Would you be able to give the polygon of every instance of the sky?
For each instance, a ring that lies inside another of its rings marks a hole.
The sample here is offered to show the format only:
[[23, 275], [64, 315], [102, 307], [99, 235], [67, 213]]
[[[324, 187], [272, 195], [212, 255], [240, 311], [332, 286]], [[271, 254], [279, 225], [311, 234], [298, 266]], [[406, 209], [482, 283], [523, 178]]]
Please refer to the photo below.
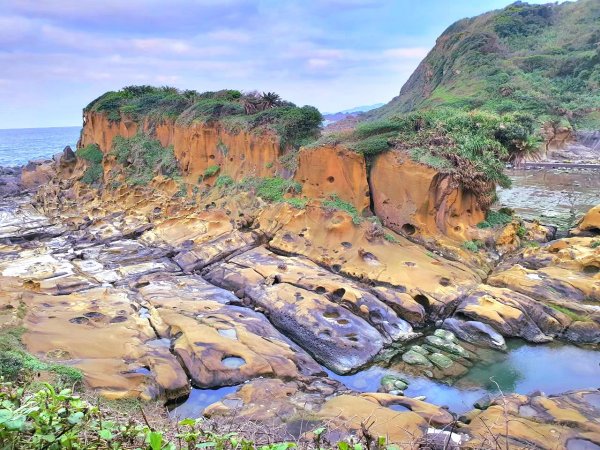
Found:
[[81, 125], [81, 108], [104, 92], [135, 84], [166, 85], [201, 91], [225, 89], [272, 91], [299, 105], [310, 104], [327, 113], [387, 101], [395, 96], [421, 60], [433, 46], [437, 37], [454, 21], [508, 5], [512, 0], [87, 0], [0, 0], [0, 128], [71, 126]]

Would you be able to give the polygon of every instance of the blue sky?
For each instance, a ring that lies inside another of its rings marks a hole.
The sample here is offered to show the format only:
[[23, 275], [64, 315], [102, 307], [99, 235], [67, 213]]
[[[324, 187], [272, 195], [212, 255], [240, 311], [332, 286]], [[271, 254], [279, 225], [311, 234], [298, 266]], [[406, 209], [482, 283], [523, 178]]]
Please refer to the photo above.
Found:
[[433, 44], [437, 36], [454, 21], [508, 5], [507, 0], [151, 0], [0, 0], [0, 128], [80, 125], [82, 107], [104, 92], [132, 84], [170, 85], [202, 91], [229, 88], [244, 90], [271, 90], [300, 105], [311, 104], [329, 112], [391, 100]]

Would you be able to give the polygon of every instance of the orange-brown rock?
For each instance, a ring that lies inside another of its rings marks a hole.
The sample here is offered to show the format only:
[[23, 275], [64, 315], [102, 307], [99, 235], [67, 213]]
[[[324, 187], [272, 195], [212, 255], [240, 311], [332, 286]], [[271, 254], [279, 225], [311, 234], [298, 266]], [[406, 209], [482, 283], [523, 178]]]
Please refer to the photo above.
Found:
[[220, 167], [219, 173], [228, 175], [237, 180], [247, 177], [271, 177], [281, 169], [278, 159], [281, 153], [279, 141], [273, 134], [257, 134], [241, 130], [235, 133], [229, 132], [219, 124], [209, 125], [198, 123], [182, 126], [166, 120], [158, 124], [146, 120], [139, 124], [126, 118], [113, 123], [103, 114], [88, 111], [85, 115], [83, 131], [80, 145], [97, 144], [106, 155], [111, 149], [115, 136], [132, 137], [139, 131], [150, 132], [159, 140], [164, 147], [173, 146], [175, 156], [179, 162], [185, 177], [195, 183], [208, 167], [216, 165]]
[[592, 449], [600, 446], [600, 424], [598, 420], [598, 402], [600, 395], [597, 390], [585, 390], [547, 397], [543, 394], [537, 394], [530, 397], [514, 394], [496, 399], [490, 407], [478, 413], [470, 414], [470, 423], [460, 430], [468, 432], [471, 437], [465, 448], [473, 449], [491, 447], [522, 449], [537, 448], [547, 450], [561, 448], [569, 449], [588, 448]]
[[394, 150], [378, 155], [370, 172], [370, 183], [373, 199], [374, 211], [389, 228], [407, 235], [415, 234], [430, 235], [442, 234], [454, 240], [463, 241], [470, 239], [469, 229], [485, 219], [485, 212], [479, 207], [474, 194], [452, 186], [450, 176], [439, 172], [432, 168], [412, 161], [406, 153]]
[[577, 226], [572, 232], [574, 234], [580, 234], [586, 232], [589, 234], [597, 235], [600, 234], [600, 205], [597, 205], [589, 210], [585, 215]]
[[84, 372], [86, 385], [109, 397], [176, 398], [185, 395], [189, 389], [187, 377], [167, 346], [150, 344], [157, 339], [148, 321], [136, 314], [134, 306], [124, 291], [100, 288], [63, 296], [32, 294], [24, 295], [22, 299], [28, 311], [24, 324], [27, 330], [22, 340], [32, 354], [44, 358], [52, 358], [79, 368]]
[[369, 208], [370, 194], [366, 176], [366, 163], [363, 156], [355, 152], [342, 147], [330, 146], [320, 146], [322, 147], [300, 149], [298, 165], [294, 178], [302, 184], [302, 194], [310, 198], [322, 198], [337, 195], [341, 199], [350, 203], [361, 213]]
[[[340, 211], [329, 212], [317, 207], [309, 207], [305, 210], [295, 210], [286, 204], [263, 211], [258, 219], [261, 229], [274, 236], [269, 243], [270, 247], [284, 253], [303, 255], [312, 261], [329, 268], [334, 272], [369, 283], [391, 286], [397, 294], [407, 293], [433, 317], [450, 307], [459, 296], [478, 283], [479, 277], [462, 263], [451, 261], [432, 253], [400, 236], [394, 237], [394, 243], [385, 239], [382, 228], [365, 220], [357, 227], [347, 213]], [[406, 296], [389, 296], [389, 301], [381, 297], [394, 310], [394, 302], [402, 303], [406, 300]]]

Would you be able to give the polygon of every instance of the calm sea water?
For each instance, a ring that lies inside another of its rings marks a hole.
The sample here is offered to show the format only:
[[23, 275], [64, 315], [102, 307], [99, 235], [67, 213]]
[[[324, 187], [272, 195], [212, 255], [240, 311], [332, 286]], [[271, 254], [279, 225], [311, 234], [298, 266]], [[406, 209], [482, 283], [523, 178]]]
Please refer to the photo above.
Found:
[[48, 158], [63, 150], [65, 146], [70, 145], [74, 150], [79, 136], [81, 127], [57, 127], [55, 128], [38, 128], [16, 129], [0, 129], [0, 166], [18, 166], [26, 164], [30, 160], [43, 157]]

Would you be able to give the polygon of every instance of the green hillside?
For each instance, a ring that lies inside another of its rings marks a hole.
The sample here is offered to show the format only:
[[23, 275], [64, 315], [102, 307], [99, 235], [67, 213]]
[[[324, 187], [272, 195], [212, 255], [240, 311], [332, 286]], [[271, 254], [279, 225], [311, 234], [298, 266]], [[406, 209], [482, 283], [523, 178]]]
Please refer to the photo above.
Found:
[[442, 106], [470, 110], [477, 109], [501, 114], [517, 112], [530, 114], [540, 122], [555, 121], [581, 129], [600, 129], [600, 0], [580, 0], [559, 4], [533, 5], [517, 2], [503, 9], [459, 21], [450, 26], [437, 40], [436, 44], [402, 88], [399, 95], [386, 105], [367, 114], [369, 119], [386, 117], [396, 114]]

